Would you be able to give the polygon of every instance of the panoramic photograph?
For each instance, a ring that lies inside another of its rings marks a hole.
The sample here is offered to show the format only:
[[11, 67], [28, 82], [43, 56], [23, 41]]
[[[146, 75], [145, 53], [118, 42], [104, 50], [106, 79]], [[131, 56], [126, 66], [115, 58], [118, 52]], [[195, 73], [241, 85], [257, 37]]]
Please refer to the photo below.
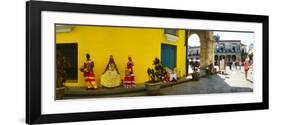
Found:
[[216, 94], [254, 92], [254, 58], [254, 32], [240, 31], [227, 31], [184, 29], [137, 27], [106, 26], [88, 25], [64, 24], [55, 24], [55, 43], [56, 47], [55, 52], [55, 100], [94, 98], [127, 97], [150, 96], [181, 95], [204, 94]]

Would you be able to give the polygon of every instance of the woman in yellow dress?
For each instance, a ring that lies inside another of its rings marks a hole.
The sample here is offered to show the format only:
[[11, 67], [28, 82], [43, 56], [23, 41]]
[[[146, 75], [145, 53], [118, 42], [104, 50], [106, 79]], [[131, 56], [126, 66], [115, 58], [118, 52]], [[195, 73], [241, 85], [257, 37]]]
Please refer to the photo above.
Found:
[[119, 74], [116, 64], [112, 55], [110, 55], [110, 58], [105, 70], [102, 76], [101, 77], [101, 83], [100, 81], [101, 86], [111, 88], [111, 87], [115, 87], [120, 86], [121, 82], [120, 72]]

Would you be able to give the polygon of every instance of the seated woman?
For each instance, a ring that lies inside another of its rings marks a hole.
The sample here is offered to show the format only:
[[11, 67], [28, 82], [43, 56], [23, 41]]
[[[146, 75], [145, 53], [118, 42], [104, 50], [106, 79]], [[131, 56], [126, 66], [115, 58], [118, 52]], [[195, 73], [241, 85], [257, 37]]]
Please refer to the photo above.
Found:
[[100, 82], [101, 86], [111, 88], [111, 87], [115, 87], [120, 86], [121, 82], [120, 73], [119, 73], [115, 62], [112, 55], [110, 55], [110, 58], [105, 70], [102, 76], [101, 75], [101, 80]]
[[208, 72], [209, 74], [213, 74], [217, 71], [216, 70], [212, 62], [210, 62], [210, 64], [208, 66]]

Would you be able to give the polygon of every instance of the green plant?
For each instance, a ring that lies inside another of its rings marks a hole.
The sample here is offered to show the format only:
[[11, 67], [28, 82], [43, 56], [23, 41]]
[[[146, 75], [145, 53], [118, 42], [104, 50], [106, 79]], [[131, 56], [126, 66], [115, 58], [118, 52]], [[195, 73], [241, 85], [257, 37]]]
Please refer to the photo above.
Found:
[[63, 83], [66, 81], [67, 73], [66, 69], [69, 67], [69, 64], [66, 59], [61, 53], [58, 49], [57, 51], [56, 56], [56, 88], [58, 88], [63, 87]]
[[150, 81], [148, 82], [152, 82], [155, 83], [160, 81], [164, 81], [167, 76], [167, 73], [165, 69], [160, 62], [161, 61], [157, 58], [156, 57], [153, 63], [154, 67], [154, 69], [150, 68], [147, 69], [148, 76], [150, 77]]

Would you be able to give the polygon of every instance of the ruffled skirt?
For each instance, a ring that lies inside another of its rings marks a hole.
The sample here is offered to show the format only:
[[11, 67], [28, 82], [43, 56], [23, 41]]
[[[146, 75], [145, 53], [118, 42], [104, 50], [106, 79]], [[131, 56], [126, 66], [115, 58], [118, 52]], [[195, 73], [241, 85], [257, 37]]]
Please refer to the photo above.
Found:
[[120, 74], [117, 73], [117, 71], [113, 70], [114, 71], [108, 70], [101, 76], [101, 83], [100, 81], [101, 86], [108, 87], [108, 88], [120, 86], [121, 82]]

